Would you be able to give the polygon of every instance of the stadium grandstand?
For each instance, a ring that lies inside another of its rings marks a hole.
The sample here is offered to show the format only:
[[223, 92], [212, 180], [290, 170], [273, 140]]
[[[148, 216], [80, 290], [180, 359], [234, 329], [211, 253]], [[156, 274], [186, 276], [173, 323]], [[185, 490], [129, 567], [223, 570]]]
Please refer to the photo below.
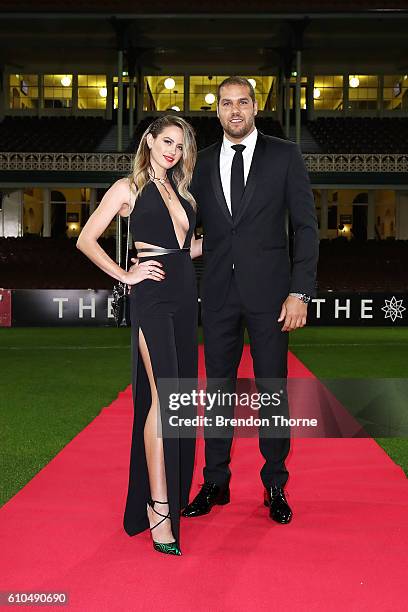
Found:
[[[2, 285], [14, 288], [80, 287], [109, 288], [112, 280], [90, 267], [85, 257], [75, 251], [75, 238], [111, 183], [128, 172], [140, 137], [152, 118], [163, 112], [180, 113], [195, 127], [199, 149], [219, 139], [221, 132], [216, 115], [216, 87], [225, 76], [239, 72], [253, 80], [259, 107], [257, 127], [265, 133], [296, 141], [304, 154], [314, 191], [322, 244], [318, 284], [320, 290], [378, 290], [382, 288], [406, 289], [402, 263], [408, 231], [407, 141], [408, 131], [408, 65], [404, 58], [406, 27], [404, 2], [393, 2], [394, 11], [381, 11], [381, 2], [359, 2], [359, 12], [348, 13], [352, 3], [324, 2], [269, 2], [258, 0], [251, 4], [250, 12], [236, 12], [236, 3], [225, 3], [221, 15], [210, 0], [196, 8], [185, 2], [177, 2], [172, 15], [163, 13], [161, 2], [130, 2], [88, 1], [82, 4], [80, 14], [75, 12], [76, 3], [38, 1], [34, 12], [30, 2], [10, 2], [0, 1], [1, 18], [2, 88], [0, 98], [0, 274]], [[115, 257], [124, 246], [117, 218], [102, 237]], [[375, 279], [370, 273], [373, 259], [391, 263], [377, 266]], [[20, 271], [29, 259], [32, 272], [29, 278]], [[359, 265], [350, 267], [349, 261], [358, 255]]]
[[[29, 255], [35, 269], [42, 270], [43, 249], [54, 250], [53, 240], [62, 242], [46, 274], [31, 275], [32, 288], [78, 284], [86, 276], [95, 288], [108, 284], [101, 273], [91, 273], [85, 259], [74, 252], [73, 243], [107, 186], [130, 168], [131, 157], [146, 126], [160, 112], [181, 112], [195, 127], [200, 149], [221, 137], [216, 115], [215, 87], [226, 75], [240, 71], [253, 80], [260, 110], [257, 125], [262, 132], [297, 141], [307, 160], [314, 189], [322, 239], [346, 238], [338, 248], [324, 248], [318, 287], [358, 289], [363, 283], [373, 290], [363, 262], [383, 253], [380, 245], [372, 246], [355, 274], [345, 275], [350, 247], [346, 242], [393, 240], [392, 252], [398, 251], [398, 241], [408, 239], [408, 199], [406, 190], [408, 109], [408, 65], [402, 66], [401, 51], [405, 34], [405, 21], [393, 12], [379, 16], [367, 1], [367, 11], [349, 18], [323, 2], [312, 3], [315, 11], [297, 17], [291, 13], [290, 3], [274, 3], [276, 11], [286, 14], [265, 19], [266, 2], [256, 2], [245, 21], [226, 10], [230, 23], [227, 41], [222, 38], [225, 16], [214, 18], [190, 8], [186, 16], [181, 2], [178, 19], [164, 18], [140, 2], [137, 15], [130, 11], [130, 3], [121, 2], [123, 15], [110, 12], [119, 3], [85, 3], [81, 10], [89, 10], [86, 21], [61, 15], [69, 8], [63, 3], [35, 3], [44, 10], [30, 14], [30, 4], [18, 3], [22, 11], [17, 17], [7, 2], [2, 2], [3, 86], [0, 103], [0, 163], [1, 195], [0, 229], [2, 258], [1, 276], [16, 288], [25, 286], [16, 266]], [[106, 233], [106, 238], [119, 236], [116, 219]], [[398, 289], [402, 282], [397, 266], [392, 268]], [[4, 252], [14, 253], [4, 271]], [[38, 236], [48, 245], [39, 247]], [[382, 276], [389, 286], [390, 275]], [[331, 270], [328, 284], [326, 267]], [[356, 247], [365, 253], [365, 245]]]

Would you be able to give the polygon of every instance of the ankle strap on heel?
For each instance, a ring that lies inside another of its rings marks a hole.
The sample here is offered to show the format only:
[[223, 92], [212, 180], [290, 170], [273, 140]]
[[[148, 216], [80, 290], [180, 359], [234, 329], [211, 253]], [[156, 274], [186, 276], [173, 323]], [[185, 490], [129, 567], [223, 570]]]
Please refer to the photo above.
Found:
[[166, 504], [170, 503], [167, 501], [163, 502], [156, 500], [154, 500], [151, 498], [148, 499], [148, 504], [152, 506], [152, 504], [156, 503], [161, 504]]
[[152, 527], [150, 527], [150, 531], [151, 531], [158, 526], [163, 523], [166, 519], [170, 519], [170, 511], [165, 515], [159, 512], [154, 508], [154, 504], [156, 503], [161, 504], [168, 504], [168, 502], [163, 502], [156, 500], [154, 500], [150, 498], [147, 502], [148, 504], [156, 514], [162, 517], [163, 517], [157, 524]]

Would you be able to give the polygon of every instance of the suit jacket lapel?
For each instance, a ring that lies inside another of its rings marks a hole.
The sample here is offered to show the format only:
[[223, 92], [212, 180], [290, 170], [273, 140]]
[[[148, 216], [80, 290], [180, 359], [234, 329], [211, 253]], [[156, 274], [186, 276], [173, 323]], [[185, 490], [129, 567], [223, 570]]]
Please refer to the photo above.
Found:
[[232, 224], [232, 217], [225, 199], [221, 181], [219, 165], [219, 160], [220, 152], [222, 141], [221, 141], [215, 151], [211, 172], [211, 180], [216, 197], [218, 203], [221, 209], [228, 221]]
[[250, 169], [238, 214], [234, 221], [234, 225], [238, 224], [248, 206], [250, 201], [254, 194], [255, 189], [257, 185], [257, 178], [259, 177], [260, 167], [264, 158], [264, 149], [265, 143], [262, 132], [258, 132], [257, 142], [254, 151]]

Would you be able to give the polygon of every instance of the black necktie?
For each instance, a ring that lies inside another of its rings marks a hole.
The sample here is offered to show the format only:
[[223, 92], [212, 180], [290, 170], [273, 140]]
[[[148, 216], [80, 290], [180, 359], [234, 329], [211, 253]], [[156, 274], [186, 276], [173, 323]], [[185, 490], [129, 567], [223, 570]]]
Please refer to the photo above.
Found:
[[232, 217], [236, 218], [239, 210], [244, 190], [245, 189], [244, 176], [243, 150], [246, 148], [245, 145], [238, 144], [230, 147], [235, 150], [231, 168], [231, 205]]

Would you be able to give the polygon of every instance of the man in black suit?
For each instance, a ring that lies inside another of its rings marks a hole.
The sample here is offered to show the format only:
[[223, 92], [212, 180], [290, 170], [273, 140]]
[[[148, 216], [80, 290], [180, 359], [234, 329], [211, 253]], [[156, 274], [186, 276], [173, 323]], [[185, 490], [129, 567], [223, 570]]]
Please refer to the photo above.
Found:
[[[318, 252], [318, 236], [314, 202], [309, 179], [299, 148], [295, 143], [262, 134], [254, 127], [257, 108], [254, 90], [250, 82], [240, 77], [230, 77], [222, 82], [218, 89], [217, 113], [224, 131], [223, 140], [199, 152], [191, 189], [197, 201], [204, 231], [203, 254], [205, 263], [202, 284], [202, 314], [207, 378], [229, 381], [234, 386], [244, 344], [244, 323], [248, 331], [256, 381], [287, 379], [288, 332], [304, 326], [306, 322], [308, 300], [314, 295]], [[183, 516], [192, 517], [208, 513], [215, 504], [223, 505], [229, 502], [230, 456], [232, 429], [225, 428], [225, 436], [219, 437], [206, 430], [204, 484], [197, 496], [183, 511]], [[261, 477], [265, 490], [264, 504], [270, 507], [270, 517], [280, 523], [288, 523], [293, 516], [283, 491], [289, 474], [284, 463], [291, 445], [288, 431], [280, 437], [272, 437], [260, 431], [259, 444], [265, 463], [261, 471]], [[290, 217], [294, 242], [292, 267], [289, 259], [287, 221]], [[280, 410], [287, 415], [286, 388]]]

